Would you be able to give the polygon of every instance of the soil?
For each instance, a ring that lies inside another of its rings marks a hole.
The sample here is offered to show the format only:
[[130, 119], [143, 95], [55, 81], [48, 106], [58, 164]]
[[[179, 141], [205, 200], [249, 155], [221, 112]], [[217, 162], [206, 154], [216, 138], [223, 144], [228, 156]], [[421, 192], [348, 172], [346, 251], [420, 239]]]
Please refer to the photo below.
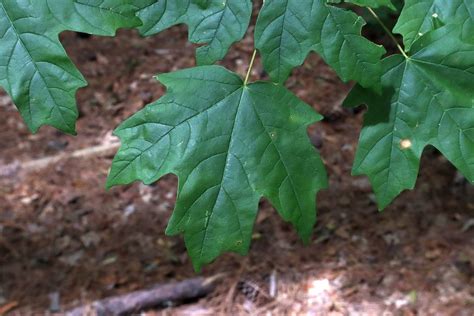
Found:
[[[325, 120], [309, 128], [309, 135], [322, 154], [330, 176], [330, 188], [318, 195], [318, 221], [312, 242], [306, 246], [300, 242], [291, 226], [281, 220], [268, 202], [262, 201], [250, 252], [246, 257], [227, 253], [203, 269], [203, 276], [226, 275], [212, 295], [183, 306], [172, 306], [146, 314], [187, 315], [253, 314], [259, 315], [474, 315], [474, 190], [439, 153], [432, 149], [426, 150], [417, 189], [403, 194], [384, 212], [378, 212], [367, 178], [350, 175], [358, 136], [362, 123], [363, 111], [343, 109], [340, 105], [351, 85], [342, 83], [318, 56], [312, 54], [301, 68], [296, 69], [286, 86], [325, 116]], [[61, 311], [98, 299], [196, 276], [181, 238], [164, 236], [164, 229], [174, 206], [177, 180], [169, 175], [150, 187], [138, 183], [105, 191], [104, 184], [113, 154], [79, 158], [63, 159], [46, 168], [24, 174], [13, 172], [0, 177], [0, 307], [10, 306], [8, 313], [12, 315], [48, 314], [57, 309]], [[0, 165], [20, 165], [33, 160], [109, 143], [112, 131], [121, 121], [164, 94], [164, 88], [152, 77], [156, 74], [194, 66], [194, 47], [187, 43], [187, 31], [180, 26], [153, 37], [143, 39], [135, 31], [120, 31], [116, 38], [84, 37], [74, 33], [63, 33], [62, 41], [74, 62], [89, 81], [89, 86], [79, 91], [77, 98], [80, 111], [76, 137], [64, 135], [46, 126], [36, 136], [29, 133], [8, 97], [0, 93]], [[252, 40], [250, 36], [233, 48], [222, 64], [244, 75], [253, 47]], [[252, 75], [254, 79], [263, 79], [265, 75], [258, 60]], [[270, 292], [270, 284], [276, 285], [276, 299]]]

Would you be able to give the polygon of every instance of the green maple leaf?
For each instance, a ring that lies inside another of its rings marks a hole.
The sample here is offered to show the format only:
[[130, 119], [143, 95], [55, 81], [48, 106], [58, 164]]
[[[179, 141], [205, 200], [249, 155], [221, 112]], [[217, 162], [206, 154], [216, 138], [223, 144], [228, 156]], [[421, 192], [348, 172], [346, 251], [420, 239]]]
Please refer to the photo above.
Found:
[[[396, 9], [391, 0], [344, 0], [345, 3], [351, 3], [360, 6], [375, 8], [377, 8], [385, 6], [393, 10], [395, 10]], [[338, 3], [342, 2], [343, 0], [334, 0], [330, 0], [329, 3]]]
[[112, 0], [107, 1], [87, 0], [65, 0], [61, 1], [45, 0], [41, 1], [31, 0], [0, 0], [0, 83], [11, 96], [30, 130], [35, 132], [43, 125], [50, 125], [68, 133], [75, 133], [75, 122], [78, 115], [75, 102], [75, 94], [78, 88], [85, 86], [86, 82], [80, 73], [71, 62], [59, 41], [58, 34], [65, 30], [84, 32], [99, 35], [113, 35], [116, 29], [123, 27], [134, 27], [140, 24], [139, 19], [135, 17], [136, 9], [132, 0], [120, 1], [120, 4]]
[[470, 181], [474, 181], [474, 45], [461, 39], [461, 26], [447, 26], [423, 35], [412, 47], [412, 55], [407, 59], [400, 55], [391, 56], [383, 61], [385, 72], [382, 78], [383, 90], [382, 96], [361, 87], [356, 87], [346, 101], [347, 105], [357, 105], [364, 103], [369, 106], [360, 140], [353, 171], [355, 175], [367, 174], [372, 182], [380, 208], [385, 208], [402, 190], [414, 188], [417, 176], [422, 152], [427, 145], [433, 145], [467, 177]]
[[171, 1], [151, 0], [145, 0], [148, 2], [138, 14], [144, 24], [140, 28], [141, 33], [146, 36], [154, 35], [174, 25], [185, 23], [189, 28], [189, 38], [190, 42], [198, 44], [207, 44], [198, 48], [196, 52], [198, 65], [208, 65], [224, 58], [230, 46], [234, 43], [242, 39], [248, 27], [252, 11], [252, 4], [251, 0], [180, 0]]
[[462, 36], [467, 39], [469, 37], [474, 40], [474, 1], [468, 0], [405, 0], [405, 4], [398, 21], [393, 31], [403, 35], [407, 52], [415, 41], [426, 33], [443, 25], [454, 24], [462, 25]]
[[379, 84], [382, 69], [380, 60], [385, 51], [382, 47], [375, 44], [362, 37], [360, 32], [365, 21], [354, 13], [333, 6], [327, 5], [325, 0], [300, 1], [296, 0], [266, 0], [258, 18], [255, 33], [256, 46], [262, 55], [264, 67], [269, 73], [272, 80], [281, 83], [285, 82], [293, 68], [302, 64], [310, 51], [316, 51], [338, 74], [344, 81], [355, 80], [365, 87], [374, 86]]
[[316, 219], [315, 206], [315, 196], [318, 190], [326, 186], [326, 176], [322, 162], [308, 139], [306, 130], [308, 125], [321, 118], [318, 114], [283, 87], [269, 82], [260, 82], [244, 85], [239, 76], [219, 66], [203, 66], [158, 76], [168, 90], [167, 94], [124, 122], [114, 133], [121, 138], [122, 146], [114, 160], [107, 185], [127, 184], [139, 179], [149, 185], [167, 173], [175, 173], [179, 178], [179, 188], [176, 206], [166, 231], [168, 235], [183, 233], [189, 253], [197, 270], [226, 250], [245, 254], [248, 250], [259, 201], [262, 196], [270, 200], [284, 219], [294, 224], [300, 235], [305, 241], [309, 240]]

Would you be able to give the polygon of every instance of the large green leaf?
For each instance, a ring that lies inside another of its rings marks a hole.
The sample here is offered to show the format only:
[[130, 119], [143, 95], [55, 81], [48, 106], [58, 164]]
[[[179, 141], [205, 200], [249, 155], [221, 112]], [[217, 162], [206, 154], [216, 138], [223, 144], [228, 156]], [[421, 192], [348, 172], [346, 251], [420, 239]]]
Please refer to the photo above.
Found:
[[406, 49], [408, 52], [416, 39], [428, 32], [442, 25], [453, 24], [458, 24], [462, 25], [462, 33], [464, 38], [471, 38], [474, 42], [474, 1], [470, 0], [405, 0], [405, 4], [398, 21], [394, 29], [395, 32], [403, 35]]
[[259, 15], [255, 32], [256, 46], [262, 54], [264, 66], [274, 81], [282, 83], [287, 79], [292, 69], [302, 64], [310, 51], [316, 51], [339, 75], [344, 80], [355, 80], [365, 87], [373, 86], [379, 84], [382, 67], [380, 60], [385, 51], [382, 47], [375, 44], [362, 37], [360, 33], [362, 27], [365, 23], [363, 19], [352, 12], [328, 5], [325, 0], [312, 0], [308, 1], [292, 0], [266, 0]]
[[78, 0], [64, 0], [60, 1], [52, 0], [0, 0], [0, 83], [11, 96], [29, 128], [35, 133], [42, 125], [50, 125], [68, 133], [75, 133], [75, 122], [78, 115], [75, 102], [75, 94], [77, 89], [86, 85], [86, 81], [68, 58], [58, 39], [58, 35], [61, 31], [68, 30], [77, 31], [100, 35], [113, 35], [117, 28], [138, 26], [141, 22], [135, 16], [136, 8], [133, 4], [133, 0], [116, 1]]
[[184, 233], [185, 242], [196, 269], [211, 261], [224, 251], [233, 251], [244, 254], [248, 251], [259, 199], [263, 196], [270, 200], [284, 219], [293, 223], [302, 238], [308, 241], [315, 221], [315, 196], [318, 190], [326, 186], [326, 176], [322, 162], [310, 143], [306, 133], [307, 126], [321, 118], [311, 108], [281, 86], [266, 82], [259, 82], [245, 85], [238, 76], [219, 66], [204, 66], [158, 76], [159, 80], [168, 87], [167, 94], [124, 122], [114, 133], [121, 138], [122, 146], [114, 160], [107, 186], [130, 183], [138, 179], [150, 185], [165, 174], [174, 173], [179, 177], [179, 188], [176, 207], [167, 229], [168, 234]]
[[380, 208], [385, 208], [402, 190], [414, 188], [417, 176], [422, 152], [427, 145], [432, 145], [441, 151], [470, 181], [474, 181], [474, 46], [462, 40], [460, 36], [460, 26], [447, 26], [427, 34], [414, 43], [412, 50], [413, 54], [408, 60], [399, 55], [392, 56], [384, 60], [385, 73], [382, 79], [383, 95], [356, 86], [346, 102], [349, 105], [368, 104], [369, 108], [360, 140], [353, 171], [355, 175], [367, 174], [373, 185]]
[[[395, 10], [395, 7], [391, 1], [392, 0], [344, 0], [344, 1], [344, 2], [351, 3], [361, 6], [375, 8], [377, 8], [385, 6], [391, 9]], [[329, 3], [339, 3], [343, 1], [343, 0], [334, 0], [330, 0]]]
[[223, 59], [231, 45], [235, 42], [243, 38], [248, 27], [252, 11], [252, 4], [251, 0], [179, 0], [172, 1], [152, 0], [145, 0], [149, 2], [138, 14], [144, 23], [140, 30], [143, 35], [149, 36], [160, 32], [174, 25], [185, 23], [189, 28], [189, 40], [193, 43], [206, 45], [199, 47], [196, 52], [198, 64], [203, 65], [212, 64], [219, 60]]

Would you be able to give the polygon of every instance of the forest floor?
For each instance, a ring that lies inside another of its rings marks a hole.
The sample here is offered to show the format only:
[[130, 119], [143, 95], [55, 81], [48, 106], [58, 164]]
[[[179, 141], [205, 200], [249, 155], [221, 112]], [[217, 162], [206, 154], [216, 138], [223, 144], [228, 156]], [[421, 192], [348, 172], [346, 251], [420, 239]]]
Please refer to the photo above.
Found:
[[[21, 172], [14, 168], [32, 160], [112, 143], [111, 131], [123, 120], [164, 93], [164, 88], [152, 77], [156, 74], [194, 66], [194, 47], [186, 43], [186, 31], [178, 26], [155, 37], [143, 39], [131, 31], [121, 31], [116, 38], [82, 37], [72, 33], [63, 33], [62, 40], [75, 63], [89, 81], [89, 86], [78, 92], [80, 114], [77, 137], [67, 136], [45, 126], [36, 136], [29, 133], [8, 97], [0, 93], [0, 166], [12, 166], [0, 176], [0, 307], [10, 306], [10, 315], [46, 314], [51, 309], [51, 297], [60, 298], [60, 310], [65, 310], [96, 299], [196, 276], [180, 237], [168, 237], [163, 234], [174, 205], [177, 179], [168, 175], [150, 188], [138, 183], [105, 191], [104, 184], [113, 154], [63, 159], [45, 168]], [[187, 305], [169, 308], [147, 314], [190, 315], [252, 314], [260, 315], [474, 315], [474, 190], [458, 174], [449, 162], [432, 149], [425, 151], [420, 178], [414, 191], [404, 193], [382, 213], [378, 212], [367, 178], [351, 176], [351, 167], [364, 112], [344, 109], [340, 105], [351, 85], [341, 83], [321, 59], [312, 54], [303, 66], [296, 70], [287, 87], [327, 118], [310, 128], [309, 135], [323, 156], [330, 178], [330, 188], [318, 195], [318, 221], [312, 242], [306, 247], [300, 242], [291, 226], [280, 219], [267, 201], [262, 201], [249, 256], [225, 254], [203, 269], [204, 277], [225, 273], [225, 282], [220, 282], [212, 295]], [[249, 37], [234, 47], [222, 64], [241, 74], [245, 73], [252, 50], [252, 42]], [[277, 298], [271, 298], [268, 292], [270, 278], [277, 283]], [[258, 60], [253, 72], [253, 79], [263, 78], [264, 74]], [[248, 287], [255, 289], [250, 296]]]

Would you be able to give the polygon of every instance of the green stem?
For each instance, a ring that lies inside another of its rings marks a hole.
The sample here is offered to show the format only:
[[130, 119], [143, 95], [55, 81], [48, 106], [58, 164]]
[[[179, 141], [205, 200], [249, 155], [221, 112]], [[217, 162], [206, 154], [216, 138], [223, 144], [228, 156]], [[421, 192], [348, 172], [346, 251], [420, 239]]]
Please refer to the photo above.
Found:
[[400, 44], [392, 33], [388, 28], [382, 21], [378, 15], [376, 14], [374, 10], [368, 7], [367, 8], [367, 9], [382, 27], [396, 45], [398, 49], [401, 53], [406, 59], [409, 59], [409, 57], [401, 46]]
[[247, 73], [245, 78], [244, 85], [247, 85], [253, 67], [257, 52], [257, 50], [254, 50], [253, 53], [249, 66]]

